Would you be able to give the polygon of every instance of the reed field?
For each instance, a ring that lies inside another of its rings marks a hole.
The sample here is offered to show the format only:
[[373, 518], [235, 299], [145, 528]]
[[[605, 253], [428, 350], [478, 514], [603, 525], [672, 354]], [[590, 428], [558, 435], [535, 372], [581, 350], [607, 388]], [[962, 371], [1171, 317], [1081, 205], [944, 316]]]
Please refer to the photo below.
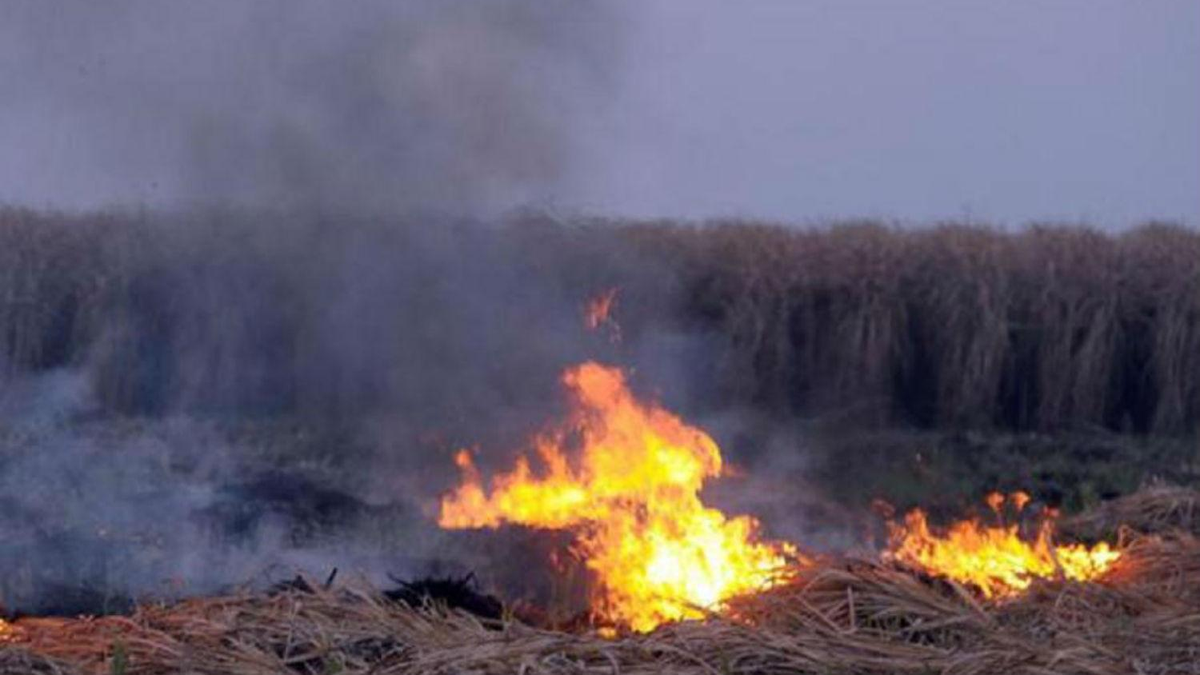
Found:
[[278, 413], [361, 409], [382, 403], [377, 386], [337, 384], [296, 375], [322, 356], [314, 335], [349, 246], [366, 246], [411, 274], [387, 276], [372, 293], [391, 295], [378, 311], [408, 320], [441, 310], [421, 292], [439, 272], [421, 258], [430, 246], [456, 269], [515, 267], [515, 278], [582, 298], [607, 285], [621, 289], [623, 330], [628, 337], [657, 324], [716, 337], [719, 348], [707, 356], [713, 400], [789, 416], [838, 415], [856, 427], [1025, 431], [1089, 431], [1191, 437], [1200, 425], [1200, 232], [1182, 226], [1153, 223], [1112, 234], [1074, 225], [1042, 225], [1007, 231], [974, 224], [937, 224], [912, 229], [862, 222], [803, 228], [753, 223], [561, 222], [538, 216], [515, 217], [503, 225], [385, 223], [365, 220], [294, 223], [281, 216], [232, 214], [196, 216], [68, 215], [11, 210], [0, 212], [0, 368], [8, 377], [84, 365], [103, 408], [126, 415], [213, 409]]

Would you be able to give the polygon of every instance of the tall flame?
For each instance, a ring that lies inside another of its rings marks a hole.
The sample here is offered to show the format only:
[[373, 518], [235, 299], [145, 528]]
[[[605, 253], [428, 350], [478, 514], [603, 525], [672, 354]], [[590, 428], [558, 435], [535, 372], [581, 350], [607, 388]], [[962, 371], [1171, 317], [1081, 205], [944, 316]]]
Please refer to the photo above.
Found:
[[[593, 608], [603, 620], [644, 632], [668, 621], [702, 617], [705, 609], [718, 609], [725, 598], [778, 583], [788, 561], [797, 555], [789, 545], [760, 542], [757, 537], [758, 523], [750, 516], [729, 517], [703, 503], [698, 495], [705, 481], [722, 473], [722, 457], [713, 438], [657, 405], [638, 402], [629, 390], [622, 370], [589, 361], [566, 371], [562, 378], [574, 404], [567, 424], [535, 439], [535, 450], [543, 467], [537, 474], [523, 456], [512, 471], [492, 477], [489, 494], [467, 451], [459, 452], [455, 460], [463, 473], [463, 483], [442, 500], [439, 524], [446, 528], [480, 528], [509, 523], [574, 531], [586, 564], [599, 578]], [[567, 446], [578, 443], [577, 460], [568, 460]]]
[[[1083, 581], [1099, 578], [1120, 557], [1120, 553], [1102, 542], [1090, 548], [1082, 544], [1058, 545], [1053, 544], [1053, 513], [1042, 519], [1033, 542], [1022, 538], [1017, 524], [988, 525], [976, 519], [958, 521], [941, 533], [932, 531], [923, 510], [915, 509], [907, 514], [903, 524], [890, 523], [891, 543], [887, 556], [934, 574], [975, 586], [988, 598], [1011, 596], [1028, 587], [1034, 578], [1062, 577]], [[1028, 496], [1018, 492], [1007, 498], [1018, 512], [1029, 502]], [[994, 492], [986, 501], [999, 515], [1006, 497]]]

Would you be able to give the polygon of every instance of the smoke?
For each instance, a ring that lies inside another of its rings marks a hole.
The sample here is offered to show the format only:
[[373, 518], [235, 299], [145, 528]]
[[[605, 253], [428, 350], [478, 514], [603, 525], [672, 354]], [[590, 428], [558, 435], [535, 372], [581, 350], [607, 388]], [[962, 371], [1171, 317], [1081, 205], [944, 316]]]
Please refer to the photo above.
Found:
[[0, 9], [0, 77], [12, 95], [0, 107], [0, 143], [29, 160], [18, 166], [7, 162], [0, 198], [55, 205], [92, 207], [132, 198], [151, 205], [208, 204], [363, 213], [493, 211], [524, 203], [550, 200], [573, 175], [578, 126], [603, 106], [618, 63], [623, 20], [617, 11], [603, 3], [542, 3], [520, 0], [457, 3], [364, 1], [352, 4], [280, 0], [249, 4], [224, 0], [206, 4], [128, 0], [99, 4], [82, 1], [55, 4], [19, 0]]
[[501, 227], [495, 214], [523, 204], [546, 204], [577, 176], [577, 128], [604, 103], [620, 48], [622, 17], [600, 3], [550, 3], [516, 0], [465, 3], [183, 2], [45, 3], [17, 1], [0, 8], [0, 77], [14, 95], [0, 105], [0, 144], [33, 159], [17, 174], [1, 176], [2, 199], [86, 210], [124, 198], [112, 215], [44, 219], [22, 212], [4, 212], [4, 320], [0, 369], [0, 608], [22, 612], [106, 611], [139, 596], [205, 592], [297, 567], [322, 575], [335, 565], [375, 575], [421, 573], [453, 557], [422, 511], [452, 476], [449, 452], [480, 439], [514, 451], [557, 399], [557, 371], [601, 342], [580, 329], [578, 307], [621, 258], [600, 248], [562, 259], [536, 222]]
[[[0, 163], [0, 199], [84, 214], [46, 216], [0, 209], [0, 605], [15, 611], [98, 611], [138, 596], [202, 592], [299, 568], [324, 576], [332, 566], [384, 577], [493, 562], [528, 577], [512, 551], [478, 557], [429, 523], [429, 504], [456, 479], [450, 457], [458, 447], [478, 446], [484, 470], [508, 466], [535, 430], [559, 414], [561, 368], [588, 357], [632, 367], [634, 386], [712, 432], [750, 476], [710, 495], [731, 511], [759, 514], [784, 537], [836, 546], [846, 543], [805, 515], [826, 507], [806, 486], [805, 437], [765, 408], [794, 412], [794, 400], [828, 391], [837, 405], [893, 378], [887, 368], [862, 370], [862, 352], [885, 364], [904, 356], [885, 336], [858, 350], [846, 327], [879, 324], [874, 291], [827, 307], [827, 294], [858, 273], [837, 260], [776, 255], [783, 238], [729, 252], [732, 239], [711, 238], [699, 260], [688, 237], [563, 224], [546, 215], [512, 215], [517, 206], [550, 213], [561, 195], [621, 193], [620, 204], [688, 199], [687, 213], [766, 188], [807, 201], [795, 157], [836, 168], [848, 161], [872, 167], [869, 185], [879, 185], [877, 163], [860, 161], [886, 144], [872, 127], [865, 153], [827, 145], [814, 156], [769, 130], [763, 110], [811, 136], [813, 103], [827, 97], [832, 128], [881, 107], [858, 96], [812, 96], [862, 82], [809, 68], [821, 81], [768, 77], [769, 102], [723, 86], [700, 99], [662, 83], [699, 82], [693, 69], [642, 68], [639, 90], [663, 126], [629, 124], [634, 161], [614, 138], [613, 94], [625, 69], [626, 3], [508, 0], [332, 3], [308, 0], [174, 2], [9, 0], [0, 9], [0, 145], [13, 160]], [[583, 330], [580, 312], [588, 296], [619, 285], [620, 344]], [[769, 62], [727, 58], [744, 50], [706, 45], [702, 76], [750, 84], [745, 72], [770, 73]], [[641, 56], [688, 51], [699, 24], [666, 18], [676, 37], [642, 31]], [[746, 149], [756, 137], [771, 147], [763, 181]], [[825, 63], [834, 48], [800, 60], [769, 48], [770, 64]], [[785, 22], [772, 22], [789, 36], [763, 45], [808, 44]], [[803, 95], [803, 116], [779, 97], [789, 87]], [[1169, 413], [1190, 420], [1183, 388]], [[588, 148], [612, 162], [605, 180]], [[861, 188], [843, 190], [843, 203], [860, 203]], [[796, 265], [837, 268], [797, 276]], [[850, 70], [889, 72], [866, 60]], [[831, 29], [821, 39], [856, 46]], [[1200, 353], [1180, 341], [1176, 356]]]
[[[19, 311], [6, 320], [23, 344], [43, 338], [59, 342], [63, 324], [75, 327], [66, 346], [32, 366], [11, 367], [0, 387], [0, 493], [0, 539], [6, 542], [4, 603], [14, 611], [100, 611], [135, 596], [207, 592], [300, 569], [323, 577], [332, 568], [367, 573], [375, 580], [471, 567], [489, 579], [511, 569], [511, 556], [492, 548], [482, 557], [470, 537], [437, 531], [430, 516], [438, 494], [459, 478], [450, 457], [459, 447], [479, 448], [485, 469], [508, 466], [536, 431], [562, 415], [561, 370], [588, 357], [632, 367], [639, 390], [674, 407], [694, 407], [713, 339], [676, 322], [682, 297], [671, 281], [677, 274], [607, 228], [570, 227], [532, 215], [500, 223], [438, 219], [368, 218], [203, 212], [106, 220], [98, 228], [86, 218], [65, 221], [71, 248], [100, 252], [57, 276], [46, 259], [13, 268], [16, 279], [53, 278], [56, 284], [32, 305], [53, 308], [61, 324], [26, 323]], [[622, 324], [621, 342], [584, 327], [583, 309], [588, 297], [622, 282], [615, 319]], [[23, 226], [53, 233], [53, 223], [30, 216]]]
[[[76, 209], [105, 204], [115, 195], [140, 195], [143, 203], [69, 216], [0, 210], [0, 288], [14, 289], [0, 303], [0, 608], [22, 613], [119, 610], [135, 598], [213, 592], [236, 584], [272, 582], [298, 569], [323, 577], [334, 567], [375, 579], [471, 568], [519, 587], [531, 568], [518, 538], [507, 551], [432, 526], [430, 506], [458, 478], [450, 457], [459, 447], [477, 447], [484, 470], [509, 466], [534, 432], [562, 414], [561, 370], [587, 357], [631, 367], [635, 388], [686, 414], [712, 412], [720, 337], [686, 323], [680, 273], [643, 242], [597, 226], [566, 225], [552, 216], [507, 212], [516, 205], [544, 205], [588, 173], [578, 158], [581, 131], [602, 107], [618, 70], [624, 21], [612, 5], [501, 0], [473, 3], [167, 3], [124, 0], [113, 4], [12, 2], [0, 9], [0, 74], [24, 96], [0, 103], [0, 142], [37, 158], [25, 174], [0, 177], [21, 201]], [[617, 285], [621, 341], [584, 329], [582, 311], [587, 299]], [[697, 418], [750, 447], [765, 447], [760, 418], [732, 413]]]

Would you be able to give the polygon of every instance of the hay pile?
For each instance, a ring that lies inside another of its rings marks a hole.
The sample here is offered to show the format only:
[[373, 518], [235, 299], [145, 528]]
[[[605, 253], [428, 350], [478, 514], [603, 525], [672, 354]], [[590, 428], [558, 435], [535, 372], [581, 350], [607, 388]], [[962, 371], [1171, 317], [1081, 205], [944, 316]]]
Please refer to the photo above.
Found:
[[290, 588], [273, 595], [190, 600], [170, 607], [145, 606], [130, 617], [22, 620], [16, 645], [0, 646], [0, 673], [127, 674], [193, 673], [246, 675], [287, 674], [520, 673], [556, 675], [560, 673], [821, 673], [1003, 675], [1078, 673], [1100, 675], [1200, 673], [1200, 537], [1178, 531], [1129, 537], [1120, 563], [1099, 583], [1039, 582], [1017, 599], [991, 605], [956, 584], [871, 560], [829, 559], [800, 571], [788, 585], [733, 601], [724, 616], [663, 627], [650, 634], [606, 639], [594, 634], [543, 630], [509, 619], [494, 621], [428, 606], [416, 609], [355, 588]]
[[1123, 529], [1144, 533], [1170, 532], [1180, 530], [1200, 535], [1200, 492], [1184, 487], [1161, 484], [1146, 487], [1132, 494], [1105, 503], [1061, 523], [1059, 529], [1065, 536], [1092, 540], [1117, 538]]
[[1122, 560], [1101, 583], [1039, 581], [1018, 599], [985, 605], [971, 592], [949, 581], [929, 579], [907, 570], [866, 562], [818, 567], [804, 573], [797, 583], [734, 604], [734, 610], [761, 630], [789, 636], [794, 646], [803, 638], [814, 651], [809, 668], [798, 672], [833, 672], [874, 673], [1200, 673], [1200, 540], [1184, 534], [1140, 538], [1129, 545]]

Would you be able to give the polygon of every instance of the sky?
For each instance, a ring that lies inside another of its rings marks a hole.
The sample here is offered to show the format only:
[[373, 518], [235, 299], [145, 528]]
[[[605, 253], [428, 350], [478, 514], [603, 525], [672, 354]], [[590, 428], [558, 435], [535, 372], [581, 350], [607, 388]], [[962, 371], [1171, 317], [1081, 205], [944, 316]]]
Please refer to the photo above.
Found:
[[86, 2], [6, 1], [0, 10], [0, 201], [58, 208], [223, 203], [343, 210], [496, 212], [525, 206], [599, 215], [704, 218], [729, 216], [803, 222], [866, 216], [913, 223], [949, 218], [1017, 224], [1035, 220], [1083, 221], [1114, 228], [1157, 217], [1200, 226], [1200, 3], [1193, 0], [771, 0], [620, 0], [604, 3], [465, 2], [343, 3], [118, 0], [99, 9]]

